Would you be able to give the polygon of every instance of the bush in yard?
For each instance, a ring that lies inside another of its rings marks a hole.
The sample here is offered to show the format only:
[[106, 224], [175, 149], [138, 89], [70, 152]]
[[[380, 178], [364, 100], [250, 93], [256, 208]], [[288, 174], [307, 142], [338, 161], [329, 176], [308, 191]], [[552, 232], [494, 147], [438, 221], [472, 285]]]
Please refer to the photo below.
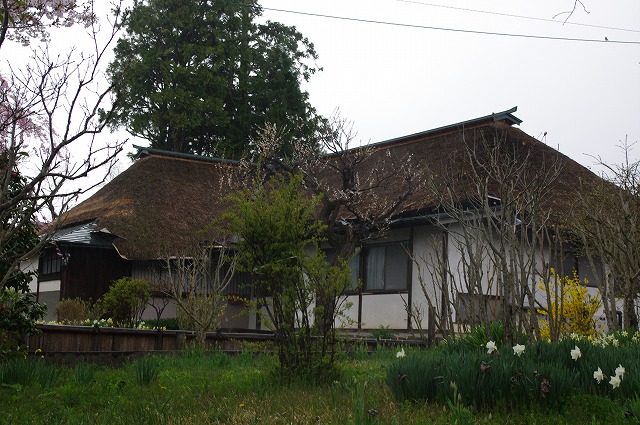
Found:
[[[582, 284], [575, 271], [572, 278], [567, 276], [561, 277], [552, 269], [553, 283], [540, 282], [539, 286], [545, 293], [549, 293], [551, 302], [547, 309], [538, 309], [538, 313], [546, 317], [540, 320], [540, 334], [542, 338], [551, 339], [552, 334], [559, 336], [573, 334], [584, 336], [596, 336], [594, 316], [601, 306], [601, 299], [597, 296], [589, 296], [586, 278]], [[556, 326], [552, 333], [550, 326]]]
[[[319, 247], [326, 226], [314, 218], [319, 198], [306, 196], [302, 190], [302, 178], [298, 175], [289, 178], [275, 177], [263, 181], [258, 177], [254, 186], [233, 196], [234, 207], [228, 210], [225, 217], [230, 224], [231, 232], [239, 237], [237, 248], [239, 269], [251, 273], [258, 293], [259, 302], [266, 312], [264, 320], [274, 331], [278, 357], [282, 371], [295, 373], [312, 374], [326, 377], [334, 362], [334, 348], [336, 341], [335, 318], [343, 311], [345, 303], [344, 291], [351, 282], [350, 271], [346, 263], [331, 267]], [[314, 319], [319, 315], [330, 319], [323, 321], [331, 326], [314, 326]]]
[[44, 317], [46, 310], [46, 305], [40, 304], [36, 302], [34, 296], [30, 294], [22, 292], [11, 287], [5, 287], [0, 290], [0, 359], [18, 354], [22, 354], [26, 347], [21, 345], [22, 337], [28, 334], [37, 333], [36, 322]]
[[86, 321], [90, 316], [90, 307], [88, 302], [83, 300], [80, 298], [68, 298], [60, 301], [56, 307], [57, 322], [64, 324], [80, 324]]
[[130, 327], [135, 327], [140, 323], [142, 314], [150, 297], [149, 281], [142, 279], [133, 279], [129, 277], [125, 277], [117, 280], [112, 283], [107, 293], [97, 302], [96, 309], [100, 312], [102, 316], [111, 318], [117, 326]]

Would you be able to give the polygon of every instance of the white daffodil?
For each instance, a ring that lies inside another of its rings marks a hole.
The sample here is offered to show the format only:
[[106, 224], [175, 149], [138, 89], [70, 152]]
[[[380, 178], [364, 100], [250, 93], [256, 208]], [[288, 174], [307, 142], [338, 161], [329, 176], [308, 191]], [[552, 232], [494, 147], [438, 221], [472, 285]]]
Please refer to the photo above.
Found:
[[624, 367], [621, 365], [619, 365], [615, 370], [615, 374], [621, 379], [622, 379], [626, 371]]
[[514, 355], [516, 355], [519, 357], [523, 354], [525, 350], [525, 346], [520, 344], [517, 344], [511, 348], [513, 348]]
[[492, 354], [495, 351], [497, 351], [497, 347], [494, 341], [488, 341], [486, 345], [487, 351], [488, 354]]
[[581, 356], [581, 352], [579, 348], [580, 347], [575, 346], [575, 348], [570, 351], [571, 357], [574, 361], [577, 361]]
[[405, 355], [405, 352], [403, 347], [399, 352], [397, 352], [396, 356], [397, 358], [401, 358], [405, 357], [406, 353]]
[[618, 376], [612, 376], [609, 382], [612, 386], [614, 389], [620, 386], [621, 380]]
[[600, 367], [598, 367], [598, 368], [593, 374], [594, 379], [600, 384], [602, 380], [606, 379], [605, 378], [605, 376], [602, 371]]

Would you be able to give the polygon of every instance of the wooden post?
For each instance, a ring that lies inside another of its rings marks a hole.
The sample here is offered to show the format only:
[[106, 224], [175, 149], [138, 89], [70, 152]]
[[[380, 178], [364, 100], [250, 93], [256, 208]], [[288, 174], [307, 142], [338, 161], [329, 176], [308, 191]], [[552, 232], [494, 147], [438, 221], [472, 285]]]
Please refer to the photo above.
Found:
[[430, 305], [428, 308], [428, 323], [427, 327], [428, 331], [427, 342], [428, 347], [431, 347], [433, 345], [435, 338], [435, 314]]
[[179, 350], [184, 350], [184, 349], [186, 345], [186, 334], [183, 332], [177, 332], [176, 335], [176, 349]]

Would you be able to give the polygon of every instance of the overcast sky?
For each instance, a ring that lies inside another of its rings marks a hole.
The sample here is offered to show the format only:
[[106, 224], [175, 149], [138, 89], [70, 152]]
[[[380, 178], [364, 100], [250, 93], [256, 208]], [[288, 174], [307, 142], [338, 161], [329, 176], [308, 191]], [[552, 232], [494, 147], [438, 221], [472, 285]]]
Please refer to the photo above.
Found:
[[[573, 8], [574, 0], [484, 1], [480, 0], [263, 0], [264, 18], [293, 25], [313, 43], [319, 55], [317, 65], [323, 68], [304, 87], [310, 94], [312, 103], [322, 115], [328, 116], [338, 108], [342, 117], [351, 121], [362, 143], [374, 143], [518, 107], [515, 115], [522, 120], [521, 129], [595, 171], [593, 156], [600, 156], [608, 163], [620, 163], [623, 157], [618, 145], [627, 138], [630, 143], [640, 141], [640, 0], [583, 0], [587, 12], [580, 5], [570, 17], [562, 13]], [[53, 33], [55, 45], [63, 49], [82, 42], [78, 28]], [[632, 151], [633, 159], [640, 159], [639, 142]], [[123, 155], [119, 170], [126, 168], [131, 162]], [[107, 1], [97, 0], [98, 9], [108, 10]], [[13, 63], [24, 52], [7, 55]], [[125, 131], [103, 137], [127, 137]], [[136, 144], [147, 145], [145, 140], [133, 140]], [[131, 141], [125, 152], [132, 152]]]
[[[362, 142], [377, 142], [502, 111], [517, 106], [516, 116], [523, 120], [520, 128], [530, 135], [543, 140], [588, 167], [595, 161], [587, 155], [602, 156], [607, 162], [619, 162], [623, 157], [615, 147], [627, 137], [630, 142], [640, 141], [640, 0], [618, 0], [611, 2], [583, 0], [588, 12], [579, 7], [565, 24], [566, 14], [560, 14], [573, 8], [573, 0], [498, 1], [420, 0], [262, 0], [265, 18], [296, 26], [314, 44], [319, 55], [318, 65], [325, 70], [313, 76], [307, 87], [313, 104], [324, 116], [339, 108], [342, 116], [352, 121]], [[597, 42], [560, 40], [560, 38], [597, 40]], [[632, 152], [640, 159], [640, 142]], [[509, 34], [503, 36], [486, 34], [482, 32]], [[623, 44], [616, 41], [630, 41], [636, 44]]]

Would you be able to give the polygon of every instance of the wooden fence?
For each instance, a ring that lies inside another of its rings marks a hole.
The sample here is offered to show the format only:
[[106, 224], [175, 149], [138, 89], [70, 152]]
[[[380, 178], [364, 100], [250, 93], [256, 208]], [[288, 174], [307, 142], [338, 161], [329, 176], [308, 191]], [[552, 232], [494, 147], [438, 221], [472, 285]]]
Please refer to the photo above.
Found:
[[[33, 355], [42, 355], [51, 360], [71, 360], [79, 358], [92, 359], [105, 362], [142, 353], [166, 353], [177, 352], [194, 345], [195, 335], [192, 331], [138, 329], [103, 327], [56, 325], [41, 324], [37, 326], [40, 332], [27, 337], [25, 341], [28, 347], [28, 351]], [[273, 338], [272, 334], [264, 333], [243, 333], [221, 332], [208, 334], [205, 343], [205, 348], [234, 352], [241, 350], [244, 342], [270, 342]]]
[[[26, 337], [29, 352], [33, 355], [45, 355], [49, 360], [72, 361], [81, 358], [107, 362], [144, 353], [166, 353], [177, 352], [194, 345], [195, 334], [191, 331], [169, 330], [155, 330], [120, 328], [38, 324], [40, 332]], [[264, 349], [270, 349], [274, 334], [251, 332], [212, 332], [207, 334], [205, 348], [233, 352], [241, 351], [246, 344], [264, 343]], [[378, 345], [390, 345], [399, 344], [424, 345], [423, 341], [399, 340], [381, 340], [349, 337], [345, 340], [347, 348], [364, 344], [372, 351]]]

